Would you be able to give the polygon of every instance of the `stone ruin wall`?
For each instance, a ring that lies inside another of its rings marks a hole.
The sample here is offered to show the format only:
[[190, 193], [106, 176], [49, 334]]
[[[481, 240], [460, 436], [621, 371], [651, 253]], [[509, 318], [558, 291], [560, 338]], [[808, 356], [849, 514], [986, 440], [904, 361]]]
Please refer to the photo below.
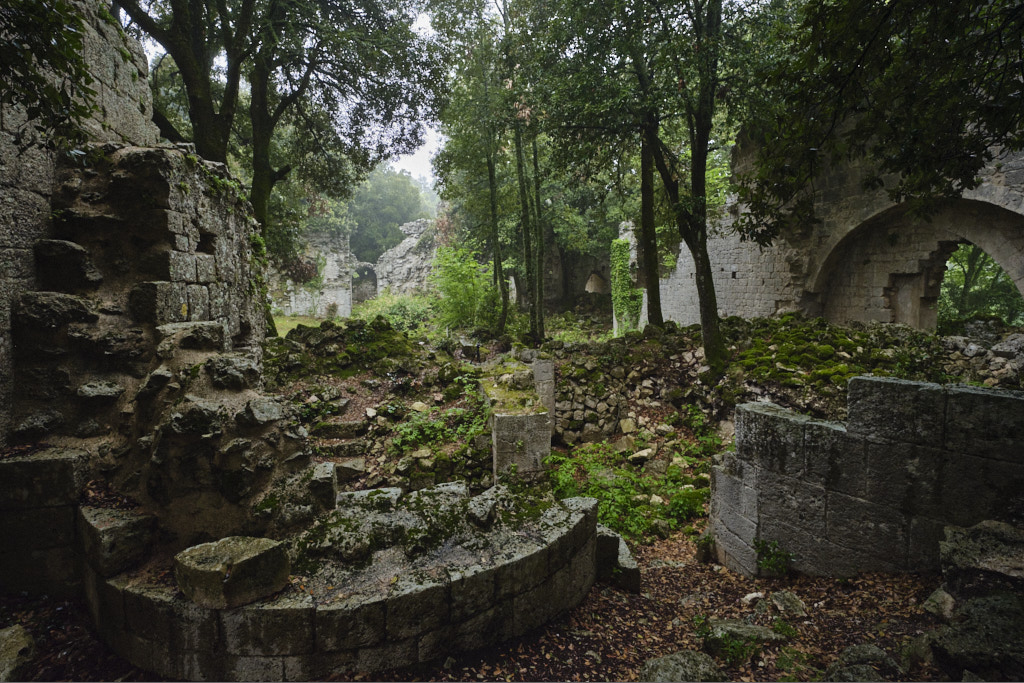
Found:
[[[37, 145], [20, 151], [14, 137], [26, 124], [25, 112], [18, 107], [4, 107], [0, 121], [0, 266], [0, 446], [6, 442], [10, 426], [9, 407], [13, 399], [12, 368], [12, 348], [10, 314], [12, 304], [22, 293], [36, 288], [34, 245], [38, 239], [50, 236], [51, 195], [53, 191], [57, 158], [53, 152]], [[154, 144], [158, 138], [157, 128], [152, 122], [151, 96], [147, 81], [148, 67], [142, 47], [99, 16], [96, 3], [85, 0], [78, 5], [84, 17], [83, 43], [84, 57], [93, 74], [98, 112], [86, 126], [91, 139], [100, 142], [110, 141], [145, 145]]]
[[286, 274], [271, 268], [269, 275], [271, 305], [274, 311], [279, 311], [285, 315], [302, 315], [321, 318], [340, 317], [350, 317], [354, 302], [353, 279], [356, 275], [356, 261], [350, 250], [348, 237], [323, 234], [310, 235], [303, 256], [314, 262], [318, 257], [323, 259], [323, 284], [315, 296], [308, 287], [290, 280]]
[[759, 574], [757, 542], [777, 542], [779, 549], [795, 554], [793, 568], [806, 574], [844, 576], [866, 571], [938, 571], [940, 542], [946, 525], [968, 526], [999, 516], [1024, 487], [1024, 392], [941, 385], [871, 377], [856, 377], [849, 384], [849, 420], [844, 424], [813, 419], [768, 403], [745, 404], [737, 409], [735, 453], [725, 453], [724, 461], [713, 467], [710, 525], [719, 562], [746, 575]]
[[374, 267], [377, 282], [376, 293], [389, 291], [393, 294], [412, 294], [424, 292], [428, 287], [428, 279], [437, 250], [437, 237], [433, 221], [428, 219], [421, 219], [400, 226], [400, 230], [407, 236], [400, 243], [380, 256]]
[[[1024, 153], [1001, 155], [982, 171], [982, 184], [959, 199], [937, 202], [930, 220], [916, 218], [891, 202], [884, 190], [866, 191], [860, 185], [865, 169], [858, 166], [835, 167], [815, 178], [814, 205], [821, 222], [802, 234], [784, 234], [769, 248], [742, 241], [732, 228], [743, 206], [731, 202], [709, 237], [708, 247], [721, 316], [756, 317], [798, 311], [835, 322], [858, 321], [898, 322], [921, 328], [934, 328], [936, 315], [935, 306], [946, 262], [959, 243], [967, 240], [981, 247], [1003, 267], [1024, 293]], [[681, 245], [676, 269], [660, 282], [664, 318], [684, 324], [700, 322], [692, 260], [685, 245]], [[739, 168], [751, 161], [740, 157], [733, 162]]]

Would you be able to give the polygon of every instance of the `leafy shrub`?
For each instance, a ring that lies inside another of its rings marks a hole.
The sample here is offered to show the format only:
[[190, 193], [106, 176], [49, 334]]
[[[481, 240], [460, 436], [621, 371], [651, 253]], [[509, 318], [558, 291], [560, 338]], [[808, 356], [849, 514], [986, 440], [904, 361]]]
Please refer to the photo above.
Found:
[[788, 574], [795, 556], [793, 553], [787, 551], [780, 547], [777, 541], [766, 542], [762, 539], [755, 539], [754, 547], [757, 554], [757, 564], [758, 568], [773, 576], [784, 576]]
[[440, 297], [436, 304], [439, 325], [455, 329], [465, 329], [492, 326], [496, 319], [498, 294], [492, 283], [493, 278], [491, 264], [481, 265], [472, 251], [463, 247], [440, 247], [435, 258], [430, 280], [437, 290]]
[[380, 316], [387, 320], [396, 331], [412, 331], [431, 320], [434, 315], [434, 302], [431, 297], [419, 295], [400, 294], [393, 294], [387, 290], [373, 299], [359, 303], [353, 308], [352, 317], [370, 321]]
[[[598, 518], [601, 523], [632, 540], [647, 541], [653, 536], [657, 527], [667, 525], [669, 529], [676, 529], [686, 521], [703, 515], [709, 492], [706, 478], [693, 479], [682, 474], [679, 467], [671, 467], [664, 476], [650, 476], [623, 461], [625, 457], [604, 441], [578, 447], [570, 453], [553, 452], [546, 461], [555, 495], [560, 498], [579, 496], [592, 497], [598, 499]], [[658, 496], [667, 504], [653, 505], [648, 502], [653, 494]], [[703, 483], [705, 488], [693, 488], [698, 483]]]

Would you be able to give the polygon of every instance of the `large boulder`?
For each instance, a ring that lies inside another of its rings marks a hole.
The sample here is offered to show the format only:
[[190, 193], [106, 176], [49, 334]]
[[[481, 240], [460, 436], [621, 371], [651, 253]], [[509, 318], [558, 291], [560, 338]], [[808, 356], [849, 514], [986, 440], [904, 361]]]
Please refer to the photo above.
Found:
[[201, 606], [211, 608], [229, 608], [244, 605], [275, 593], [287, 585], [290, 568], [290, 561], [284, 545], [272, 539], [234, 536], [215, 542], [202, 544], [186, 549], [175, 556], [174, 570], [179, 587], [187, 598]]
[[35, 653], [35, 645], [33, 640], [26, 630], [19, 624], [0, 630], [0, 681], [12, 681], [27, 680], [29, 673], [27, 669]]

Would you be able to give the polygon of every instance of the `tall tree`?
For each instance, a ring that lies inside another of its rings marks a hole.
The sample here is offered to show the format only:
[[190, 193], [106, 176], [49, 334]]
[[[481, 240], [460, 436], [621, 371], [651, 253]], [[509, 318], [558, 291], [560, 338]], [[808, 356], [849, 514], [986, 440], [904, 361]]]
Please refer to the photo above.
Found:
[[726, 3], [722, 0], [619, 0], [610, 3], [593, 0], [559, 0], [553, 26], [551, 48], [557, 52], [555, 76], [551, 83], [552, 107], [565, 134], [592, 140], [641, 139], [658, 175], [680, 237], [693, 257], [705, 355], [715, 371], [725, 366], [726, 350], [720, 327], [711, 266], [707, 250], [709, 219], [709, 162], [714, 151], [729, 140], [729, 126], [720, 109], [746, 90], [734, 82], [744, 74], [737, 68], [754, 37], [746, 23], [764, 9], [761, 3]]
[[258, 220], [266, 227], [271, 190], [294, 168], [288, 163], [274, 165], [272, 157], [273, 137], [283, 124], [297, 127], [308, 134], [298, 139], [318, 146], [319, 155], [340, 155], [361, 174], [384, 158], [410, 149], [420, 142], [423, 116], [432, 110], [439, 65], [430, 42], [412, 30], [418, 6], [410, 0], [384, 3], [379, 0], [241, 0], [230, 5], [216, 0], [118, 0], [121, 7], [135, 23], [173, 57], [186, 91], [192, 136], [200, 155], [212, 160], [227, 161], [230, 137], [242, 103], [242, 85], [248, 85], [248, 120], [251, 167], [250, 197]]

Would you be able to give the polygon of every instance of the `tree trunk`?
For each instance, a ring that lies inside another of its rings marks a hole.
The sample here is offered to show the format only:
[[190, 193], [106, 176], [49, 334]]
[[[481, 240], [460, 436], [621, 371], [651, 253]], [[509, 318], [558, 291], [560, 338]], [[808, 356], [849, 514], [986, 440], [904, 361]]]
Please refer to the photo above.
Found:
[[640, 239], [641, 265], [644, 276], [647, 298], [648, 323], [660, 327], [664, 324], [660, 295], [660, 282], [658, 262], [658, 251], [654, 207], [654, 163], [651, 145], [646, 130], [641, 137], [641, 204]]
[[501, 299], [501, 310], [494, 335], [499, 337], [504, 334], [507, 323], [509, 300], [508, 284], [504, 275], [500, 241], [496, 171], [493, 151], [488, 150], [486, 159], [488, 174], [491, 232], [491, 240], [493, 244], [493, 270], [496, 283], [499, 288]]
[[536, 134], [532, 141], [532, 156], [534, 177], [535, 211], [534, 229], [535, 227], [536, 263], [535, 304], [537, 312], [537, 342], [543, 340], [545, 333], [544, 325], [545, 303], [545, 234], [542, 217], [541, 190], [541, 182], [539, 169], [538, 148]]
[[530, 321], [530, 336], [537, 342], [538, 324], [534, 290], [536, 281], [535, 268], [535, 262], [533, 254], [533, 233], [529, 200], [529, 192], [525, 169], [521, 123], [517, 120], [514, 127], [514, 139], [518, 187], [521, 209], [521, 220], [523, 255], [526, 270], [524, 299], [528, 302]]

